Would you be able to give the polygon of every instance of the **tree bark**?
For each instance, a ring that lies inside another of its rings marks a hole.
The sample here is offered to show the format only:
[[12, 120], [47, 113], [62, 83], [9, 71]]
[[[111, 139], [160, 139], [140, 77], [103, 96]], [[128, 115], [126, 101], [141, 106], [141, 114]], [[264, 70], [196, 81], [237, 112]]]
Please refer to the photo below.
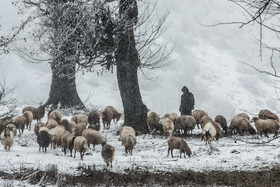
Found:
[[[124, 125], [133, 127], [136, 131], [140, 131], [143, 133], [148, 133], [148, 128], [146, 120], [147, 120], [147, 106], [143, 103], [138, 82], [138, 78], [137, 71], [140, 63], [136, 46], [133, 27], [131, 28], [126, 28], [125, 31], [119, 33], [118, 40], [119, 38], [118, 48], [116, 54], [117, 74], [118, 84], [120, 91], [121, 96], [124, 110], [124, 114], [125, 118]], [[122, 18], [131, 19], [131, 17], [126, 17], [121, 15]], [[131, 21], [129, 20], [123, 20], [123, 24], [126, 21]], [[127, 6], [124, 8], [128, 8], [131, 6]]]
[[52, 80], [51, 87], [48, 100], [45, 104], [45, 106], [48, 106], [52, 108], [57, 108], [60, 104], [60, 108], [71, 108], [73, 107], [79, 109], [84, 109], [85, 107], [79, 96], [77, 92], [75, 80], [75, 62], [65, 62], [61, 61], [61, 62], [54, 63], [54, 61], [51, 65], [52, 73]]

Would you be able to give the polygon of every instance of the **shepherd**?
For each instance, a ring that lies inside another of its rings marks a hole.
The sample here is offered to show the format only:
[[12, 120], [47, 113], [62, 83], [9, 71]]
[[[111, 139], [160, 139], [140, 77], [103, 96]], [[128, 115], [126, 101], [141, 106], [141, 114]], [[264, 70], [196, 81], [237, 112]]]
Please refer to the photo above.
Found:
[[179, 110], [181, 113], [181, 115], [191, 115], [192, 113], [192, 109], [193, 111], [195, 102], [193, 94], [190, 92], [189, 91], [189, 90], [185, 85], [182, 89], [183, 94], [181, 96], [181, 104]]

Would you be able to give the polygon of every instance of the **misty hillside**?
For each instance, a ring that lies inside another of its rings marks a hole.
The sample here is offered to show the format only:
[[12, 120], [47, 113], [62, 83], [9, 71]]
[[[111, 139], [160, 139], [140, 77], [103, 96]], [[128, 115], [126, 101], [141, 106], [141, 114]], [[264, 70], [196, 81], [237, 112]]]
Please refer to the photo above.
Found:
[[[220, 0], [191, 1], [180, 0], [176, 1], [160, 0], [155, 12], [155, 21], [166, 11], [170, 12], [166, 22], [167, 30], [160, 40], [166, 40], [170, 46], [175, 46], [172, 55], [173, 63], [164, 68], [152, 70], [144, 70], [145, 76], [139, 71], [141, 91], [143, 100], [147, 107], [161, 114], [169, 112], [178, 112], [182, 87], [186, 85], [194, 95], [196, 101], [195, 108], [207, 110], [210, 115], [222, 114], [229, 118], [242, 109], [252, 113], [256, 113], [263, 108], [267, 108], [279, 114], [280, 110], [276, 107], [280, 101], [275, 101], [276, 97], [273, 78], [261, 75], [238, 61], [248, 62], [258, 67], [264, 66], [268, 68], [265, 61], [260, 63], [259, 48], [255, 40], [258, 35], [258, 28], [253, 26], [245, 27], [241, 29], [236, 25], [225, 25], [214, 27], [202, 26], [213, 24], [244, 19], [240, 9], [228, 2]], [[48, 63], [31, 64], [15, 54], [1, 56], [0, 63], [0, 80], [5, 79], [9, 87], [15, 87], [15, 96], [19, 101], [21, 105], [34, 105], [47, 100], [51, 81], [51, 71]], [[87, 105], [91, 104], [101, 109], [108, 105], [113, 105], [122, 111], [122, 104], [117, 83], [116, 75], [105, 71], [101, 77], [93, 73], [78, 73], [77, 86], [79, 95], [83, 101], [87, 101]], [[22, 15], [18, 15], [16, 7], [12, 5], [10, 0], [1, 0], [0, 15], [1, 32], [7, 33], [24, 19]], [[27, 47], [32, 43], [19, 41], [16, 47], [22, 48]], [[25, 30], [26, 34], [34, 28], [30, 27]], [[28, 15], [29, 10], [22, 10], [27, 12]]]

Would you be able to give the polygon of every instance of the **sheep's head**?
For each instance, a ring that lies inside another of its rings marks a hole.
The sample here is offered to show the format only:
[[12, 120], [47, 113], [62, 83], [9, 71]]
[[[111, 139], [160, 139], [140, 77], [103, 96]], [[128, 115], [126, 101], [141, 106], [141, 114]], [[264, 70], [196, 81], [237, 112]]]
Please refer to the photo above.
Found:
[[9, 137], [10, 135], [10, 131], [12, 131], [12, 129], [6, 126], [4, 130], [4, 137]]
[[204, 137], [205, 135], [206, 139], [207, 140], [211, 138], [211, 134], [210, 131], [211, 127], [209, 130], [205, 131]]
[[44, 114], [45, 112], [45, 107], [43, 106], [39, 106], [38, 111], [40, 112], [38, 113]]
[[102, 141], [101, 143], [102, 147], [105, 145], [106, 145], [106, 141]]
[[69, 128], [70, 124], [68, 121], [69, 120], [63, 119], [60, 124], [65, 127], [66, 130], [68, 126]]
[[260, 119], [259, 117], [253, 117], [250, 122], [254, 122]]
[[116, 116], [117, 123], [119, 121], [122, 115], [121, 113], [117, 113]]

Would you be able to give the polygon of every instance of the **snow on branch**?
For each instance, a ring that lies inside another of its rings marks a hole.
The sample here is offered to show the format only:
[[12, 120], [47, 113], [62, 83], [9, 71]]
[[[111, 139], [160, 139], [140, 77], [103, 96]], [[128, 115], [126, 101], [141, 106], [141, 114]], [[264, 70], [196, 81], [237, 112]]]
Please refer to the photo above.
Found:
[[2, 83], [0, 83], [0, 123], [4, 117], [5, 118], [12, 117], [14, 114], [16, 106], [17, 101], [13, 96], [14, 89], [12, 89], [6, 86], [6, 82], [5, 81]]
[[[96, 71], [96, 66], [111, 70], [116, 63], [115, 57], [119, 44], [119, 35], [132, 28], [136, 31], [136, 43], [140, 62], [139, 67], [151, 69], [161, 67], [169, 64], [169, 60], [170, 54], [173, 48], [168, 46], [165, 42], [157, 43], [158, 38], [162, 35], [165, 29], [163, 25], [169, 13], [164, 14], [155, 25], [151, 19], [156, 6], [148, 1], [141, 3], [141, 11], [138, 16], [137, 1], [111, 1], [105, 0], [83, 1], [80, 0], [66, 1], [30, 0], [24, 0], [24, 4], [37, 8], [37, 13], [40, 18], [40, 29], [33, 33], [34, 37], [38, 39], [40, 44], [40, 49], [51, 56], [50, 64], [54, 66], [66, 66], [65, 62], [74, 62], [78, 64], [78, 68], [86, 69], [88, 71]], [[131, 6], [129, 9], [121, 8], [122, 6]], [[133, 11], [136, 15], [131, 15]], [[129, 18], [123, 19], [124, 16]], [[59, 64], [62, 60], [63, 64]], [[123, 4], [128, 2], [128, 5]]]

